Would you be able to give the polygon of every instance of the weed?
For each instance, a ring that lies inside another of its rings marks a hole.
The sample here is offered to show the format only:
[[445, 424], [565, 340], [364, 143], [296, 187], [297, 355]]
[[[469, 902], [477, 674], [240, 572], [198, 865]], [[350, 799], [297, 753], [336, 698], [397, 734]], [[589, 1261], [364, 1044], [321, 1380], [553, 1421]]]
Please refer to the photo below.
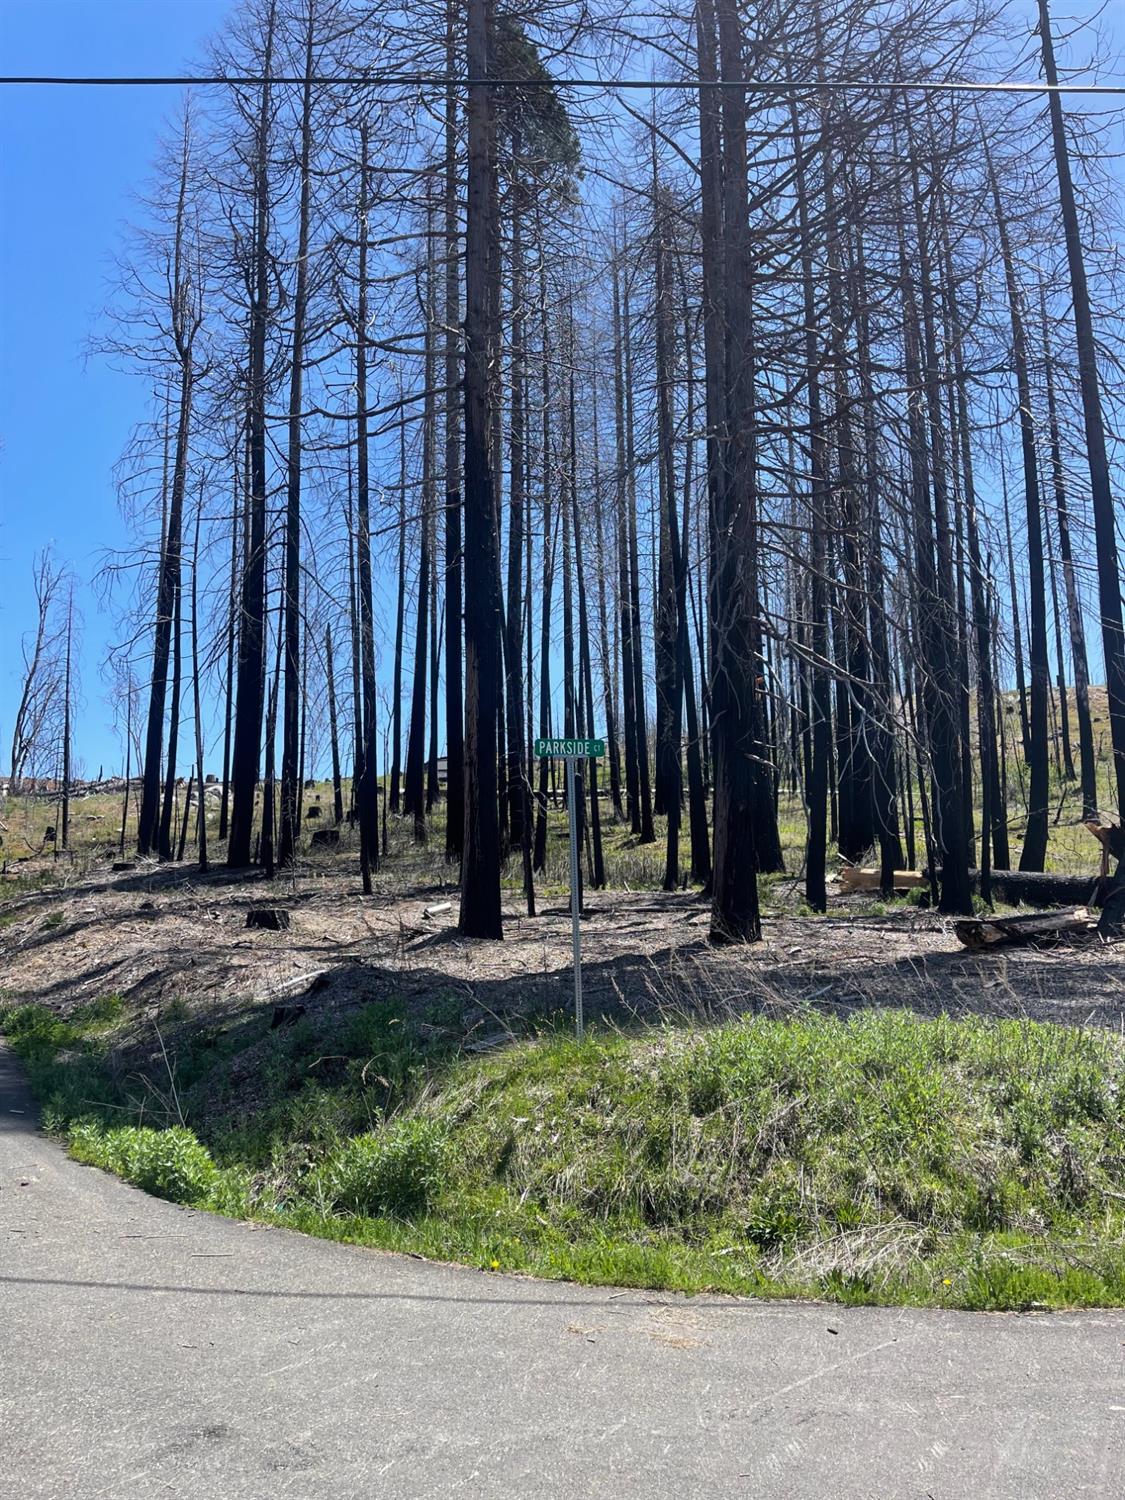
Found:
[[437, 1122], [417, 1117], [392, 1121], [379, 1132], [356, 1137], [337, 1150], [315, 1176], [310, 1193], [332, 1210], [370, 1216], [390, 1215], [407, 1219], [428, 1209], [439, 1183], [447, 1156], [445, 1131]]

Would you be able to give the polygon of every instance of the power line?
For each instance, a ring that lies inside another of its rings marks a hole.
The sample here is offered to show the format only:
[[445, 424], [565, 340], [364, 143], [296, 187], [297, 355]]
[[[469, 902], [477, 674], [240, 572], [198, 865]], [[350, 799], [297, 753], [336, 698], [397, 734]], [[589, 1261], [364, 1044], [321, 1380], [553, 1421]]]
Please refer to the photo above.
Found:
[[1050, 84], [1039, 82], [804, 80], [683, 80], [560, 78], [476, 78], [439, 73], [433, 74], [348, 75], [325, 77], [237, 75], [96, 76], [0, 75], [0, 86], [147, 87], [303, 85], [307, 82], [319, 86], [380, 87], [401, 86], [588, 89], [593, 90], [695, 90], [713, 88], [740, 88], [747, 93], [864, 92], [980, 93], [985, 92], [1030, 95], [1068, 94], [1092, 96], [1125, 96], [1125, 84]]

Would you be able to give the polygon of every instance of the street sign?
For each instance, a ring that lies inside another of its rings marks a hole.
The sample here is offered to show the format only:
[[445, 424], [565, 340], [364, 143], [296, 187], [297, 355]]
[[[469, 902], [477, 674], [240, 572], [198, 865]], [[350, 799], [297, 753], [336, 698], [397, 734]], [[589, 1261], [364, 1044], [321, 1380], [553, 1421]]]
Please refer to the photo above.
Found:
[[566, 765], [570, 855], [572, 938], [575, 1001], [576, 1038], [582, 1040], [584, 1032], [581, 962], [578, 826], [579, 821], [576, 767], [582, 760], [605, 756], [605, 743], [603, 739], [561, 739], [541, 737], [534, 742], [534, 751], [537, 758], [563, 758]]
[[534, 741], [534, 753], [537, 758], [571, 758], [584, 759], [605, 757], [605, 740], [592, 738], [579, 739], [540, 738]]

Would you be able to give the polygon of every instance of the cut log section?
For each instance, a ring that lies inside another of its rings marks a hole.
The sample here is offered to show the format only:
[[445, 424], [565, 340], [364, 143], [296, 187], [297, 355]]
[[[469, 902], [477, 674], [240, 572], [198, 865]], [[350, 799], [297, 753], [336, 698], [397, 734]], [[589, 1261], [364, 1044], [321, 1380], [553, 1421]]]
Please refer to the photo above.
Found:
[[1079, 940], [1090, 937], [1097, 929], [1097, 919], [1083, 906], [1072, 910], [1013, 917], [964, 918], [954, 922], [954, 930], [961, 943], [976, 952], [1002, 946], [1051, 946], [1066, 940]]
[[[853, 866], [844, 866], [840, 872], [840, 883], [844, 892], [875, 891], [881, 889], [881, 871], [877, 868]], [[893, 884], [895, 891], [909, 890], [927, 883], [926, 877], [921, 871], [909, 870], [895, 870]]]

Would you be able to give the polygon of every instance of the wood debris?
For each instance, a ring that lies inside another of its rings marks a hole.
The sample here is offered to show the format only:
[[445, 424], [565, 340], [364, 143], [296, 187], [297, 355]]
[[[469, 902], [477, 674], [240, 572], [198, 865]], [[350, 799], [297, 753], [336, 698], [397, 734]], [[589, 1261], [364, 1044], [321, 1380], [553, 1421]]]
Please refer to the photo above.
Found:
[[[865, 891], [874, 891], [881, 889], [881, 872], [879, 868], [854, 866], [844, 866], [840, 873], [840, 883], [844, 892]], [[893, 877], [893, 888], [897, 891], [913, 889], [926, 883], [926, 877], [922, 871], [910, 870], [895, 870]]]
[[1088, 937], [1097, 930], [1097, 920], [1085, 906], [1068, 911], [1055, 911], [1015, 917], [998, 916], [965, 918], [954, 921], [954, 932], [962, 944], [976, 952], [1004, 946], [1052, 946], [1066, 939], [1079, 940]]

